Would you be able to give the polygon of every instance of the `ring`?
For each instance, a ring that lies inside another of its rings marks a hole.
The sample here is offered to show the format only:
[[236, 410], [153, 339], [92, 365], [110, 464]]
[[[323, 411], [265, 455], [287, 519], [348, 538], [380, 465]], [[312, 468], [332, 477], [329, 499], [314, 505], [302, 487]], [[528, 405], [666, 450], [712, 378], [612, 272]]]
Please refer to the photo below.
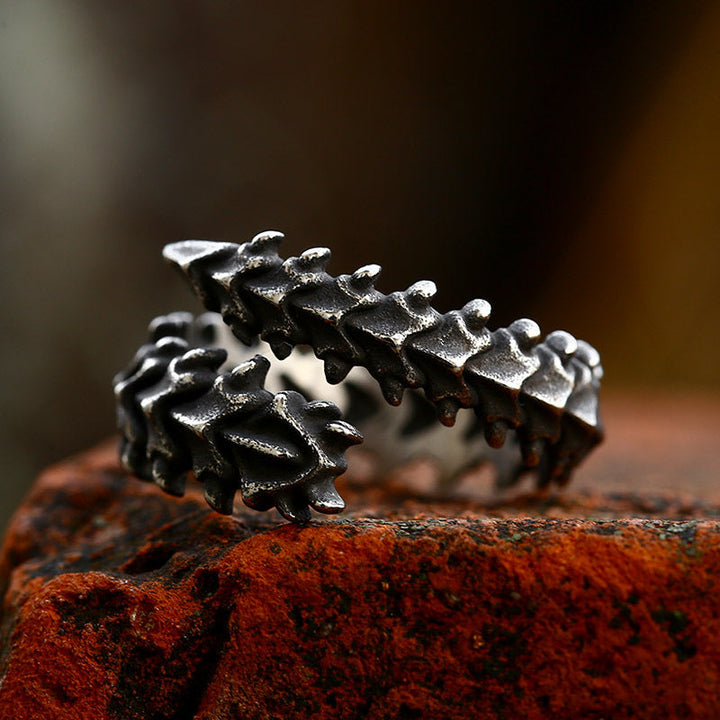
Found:
[[[419, 281], [406, 290], [385, 295], [374, 288], [381, 267], [369, 264], [348, 275], [332, 276], [326, 272], [331, 250], [315, 247], [284, 261], [278, 254], [282, 233], [264, 232], [244, 244], [198, 240], [175, 242], [164, 247], [163, 256], [185, 274], [208, 312], [198, 318], [176, 312], [151, 323], [151, 342], [140, 349], [129, 369], [114, 378], [119, 424], [123, 436], [121, 456], [125, 468], [175, 494], [182, 494], [188, 469], [204, 484], [209, 505], [221, 512], [231, 512], [235, 490], [240, 490], [244, 503], [259, 510], [275, 506], [288, 520], [308, 521], [311, 507], [322, 512], [339, 512], [344, 506], [333, 480], [347, 468], [343, 452], [362, 438], [352, 423], [359, 425], [368, 443], [387, 457], [403, 460], [428, 447], [440, 424], [453, 428], [454, 444], [441, 439], [437, 454], [448, 475], [488, 457], [497, 461], [499, 486], [511, 485], [528, 470], [535, 470], [539, 487], [567, 484], [574, 469], [603, 438], [598, 398], [602, 369], [598, 352], [590, 345], [561, 330], [542, 337], [536, 322], [521, 318], [506, 328], [487, 330], [491, 306], [484, 300], [473, 300], [460, 309], [441, 314], [430, 305], [437, 288], [431, 281]], [[263, 387], [271, 362], [256, 353], [258, 338], [268, 344], [278, 360], [279, 390], [274, 394]], [[338, 388], [320, 387], [310, 349], [323, 363], [326, 381]], [[251, 351], [239, 352], [222, 328], [226, 327]], [[392, 413], [401, 402], [406, 392], [410, 399], [403, 414]], [[228, 355], [230, 348], [234, 370], [219, 372]], [[347, 420], [341, 420], [341, 409], [326, 400], [332, 391]]]

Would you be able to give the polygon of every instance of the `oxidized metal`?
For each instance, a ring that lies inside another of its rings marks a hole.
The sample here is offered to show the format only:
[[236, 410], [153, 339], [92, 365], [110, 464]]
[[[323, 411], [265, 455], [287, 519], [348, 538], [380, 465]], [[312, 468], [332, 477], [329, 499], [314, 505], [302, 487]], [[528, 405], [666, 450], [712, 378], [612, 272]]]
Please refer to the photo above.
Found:
[[227, 372], [218, 372], [228, 354], [223, 348], [205, 347], [205, 323], [183, 312], [157, 318], [150, 326], [150, 342], [140, 348], [129, 368], [114, 378], [119, 427], [122, 433], [121, 459], [126, 468], [144, 480], [153, 481], [169, 494], [183, 495], [188, 470], [204, 485], [205, 498], [212, 508], [224, 514], [232, 514], [234, 494], [239, 490], [246, 505], [262, 511], [275, 506], [286, 519], [302, 523], [310, 519], [309, 505], [323, 513], [338, 513], [345, 505], [334, 486], [334, 479], [346, 469], [344, 449], [361, 441], [362, 436], [340, 417], [340, 410], [330, 402], [309, 402], [297, 392], [285, 391], [273, 394], [263, 388], [270, 362], [259, 354]]
[[[330, 480], [345, 469], [342, 450], [360, 440], [358, 431], [342, 421], [335, 405], [292, 396], [292, 400], [272, 400], [262, 384], [270, 362], [256, 355], [228, 374], [216, 374], [226, 354], [218, 348], [196, 346], [218, 343], [221, 333], [217, 313], [243, 344], [266, 341], [280, 360], [290, 357], [283, 370], [284, 386], [301, 389], [307, 397], [319, 396], [318, 383], [298, 378], [297, 368], [307, 366], [307, 357], [292, 350], [307, 345], [323, 363], [327, 382], [340, 385], [339, 401], [350, 421], [370, 429], [387, 456], [405, 459], [416, 448], [424, 448], [438, 422], [453, 427], [461, 408], [475, 411], [461, 414], [462, 437], [455, 439], [456, 457], [444, 465], [451, 475], [503, 445], [509, 433], [518, 458], [508, 462], [507, 452], [496, 455], [499, 485], [513, 484], [526, 470], [535, 469], [539, 486], [567, 483], [574, 469], [603, 437], [597, 397], [603, 370], [596, 349], [562, 330], [551, 333], [543, 340], [537, 323], [519, 319], [506, 328], [487, 330], [491, 306], [484, 300], [472, 300], [461, 309], [441, 314], [430, 305], [437, 288], [431, 281], [419, 281], [404, 291], [384, 295], [374, 287], [381, 268], [372, 264], [336, 278], [326, 273], [330, 250], [316, 247], [285, 261], [277, 254], [282, 234], [266, 231], [245, 244], [191, 240], [166, 245], [163, 256], [186, 274], [209, 313], [197, 322], [176, 313], [152, 326], [153, 344], [142, 348], [131, 370], [116, 378], [120, 425], [125, 437], [123, 460], [128, 468], [176, 493], [183, 489], [178, 477], [191, 468], [206, 485], [206, 495], [213, 508], [230, 512], [235, 487], [251, 507], [276, 507], [291, 520], [308, 519], [308, 504], [324, 512], [337, 512], [342, 506]], [[266, 433], [266, 417], [297, 430], [294, 446]], [[406, 390], [412, 401], [403, 418], [389, 417], [374, 387], [390, 405], [399, 405]], [[245, 409], [258, 406], [263, 420], [251, 420]], [[253, 459], [246, 471], [243, 452]]]

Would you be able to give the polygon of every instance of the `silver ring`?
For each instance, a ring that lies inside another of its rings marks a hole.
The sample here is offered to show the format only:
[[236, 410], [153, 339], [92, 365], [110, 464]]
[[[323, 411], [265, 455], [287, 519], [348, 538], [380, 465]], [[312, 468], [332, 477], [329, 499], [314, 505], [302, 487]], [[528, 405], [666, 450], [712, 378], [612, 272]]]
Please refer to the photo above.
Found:
[[[308, 505], [326, 513], [343, 509], [332, 480], [345, 469], [344, 449], [360, 440], [357, 424], [379, 456], [402, 462], [422, 451], [434, 454], [449, 476], [487, 457], [496, 461], [499, 485], [510, 485], [528, 470], [536, 471], [538, 486], [567, 483], [574, 469], [603, 438], [598, 398], [602, 369], [596, 349], [564, 331], [552, 332], [543, 340], [536, 322], [524, 318], [496, 331], [486, 329], [491, 307], [485, 300], [473, 300], [459, 310], [441, 314], [429, 304], [437, 289], [432, 281], [419, 281], [406, 290], [384, 295], [374, 287], [381, 268], [372, 264], [336, 278], [325, 272], [331, 251], [317, 247], [284, 261], [278, 254], [281, 233], [264, 232], [245, 244], [192, 240], [166, 245], [163, 256], [184, 272], [209, 313], [194, 321], [182, 313], [168, 316], [151, 326], [152, 344], [142, 347], [131, 368], [114, 379], [120, 428], [124, 436], [122, 458], [126, 468], [178, 495], [188, 468], [204, 483], [209, 503], [222, 512], [232, 511], [232, 497], [238, 488], [246, 504], [259, 509], [275, 506], [289, 520], [304, 521], [310, 517]], [[289, 451], [287, 443], [255, 431], [257, 421], [240, 423], [228, 390], [246, 376], [255, 378], [245, 392], [285, 409], [284, 421], [293, 425], [299, 438]], [[256, 353], [258, 337], [268, 344], [279, 361], [272, 394], [262, 386], [271, 363]], [[228, 354], [216, 345], [231, 349], [233, 371], [218, 373]], [[305, 406], [322, 418], [320, 425], [307, 425]], [[239, 352], [226, 330], [226, 326], [251, 351]], [[327, 387], [318, 379], [318, 364], [307, 349], [323, 362]], [[398, 406], [406, 392], [410, 399], [399, 413], [385, 405]], [[437, 420], [454, 431], [439, 434]], [[238, 436], [242, 451], [227, 440]], [[343, 422], [333, 397], [350, 422]], [[433, 450], [431, 439], [437, 435], [439, 449]], [[216, 384], [226, 389], [222, 401]], [[208, 419], [210, 406], [218, 412]], [[509, 451], [492, 453], [504, 445]]]

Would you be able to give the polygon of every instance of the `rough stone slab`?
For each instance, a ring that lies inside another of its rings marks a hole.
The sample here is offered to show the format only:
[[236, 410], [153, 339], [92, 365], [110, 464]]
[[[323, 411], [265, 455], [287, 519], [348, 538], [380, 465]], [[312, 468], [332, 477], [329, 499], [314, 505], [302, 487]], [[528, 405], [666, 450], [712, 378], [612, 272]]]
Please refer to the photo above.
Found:
[[[639, 718], [716, 717], [720, 677], [720, 507], [673, 495], [596, 494], [571, 490], [560, 499], [521, 497], [499, 508], [466, 501], [427, 504], [373, 491], [346, 495], [351, 513], [299, 527], [284, 524], [277, 515], [241, 510], [232, 518], [211, 513], [195, 490], [179, 500], [123, 474], [116, 462], [114, 446], [104, 446], [45, 472], [15, 516], [4, 542], [0, 567], [4, 595], [0, 664], [0, 718], [246, 719], [265, 718]], [[675, 520], [652, 518], [656, 511]]]

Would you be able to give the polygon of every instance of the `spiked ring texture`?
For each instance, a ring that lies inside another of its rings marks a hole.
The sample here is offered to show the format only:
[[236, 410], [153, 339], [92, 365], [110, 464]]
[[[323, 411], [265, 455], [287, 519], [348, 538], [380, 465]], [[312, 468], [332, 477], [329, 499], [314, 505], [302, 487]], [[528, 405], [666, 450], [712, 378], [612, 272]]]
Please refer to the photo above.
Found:
[[345, 504], [333, 485], [336, 477], [347, 469], [343, 450], [363, 439], [356, 429], [341, 419], [339, 409], [331, 403], [321, 401], [309, 402], [297, 392], [287, 391], [273, 394], [263, 388], [270, 362], [260, 354], [226, 372], [218, 372], [228, 353], [222, 348], [200, 346], [205, 324], [186, 313], [175, 313], [155, 319], [150, 326], [150, 342], [140, 348], [128, 369], [114, 377], [119, 427], [122, 433], [121, 459], [125, 467], [142, 479], [153, 481], [169, 494], [183, 495], [188, 470], [204, 485], [205, 498], [213, 510], [230, 515], [237, 489], [248, 506], [262, 511], [275, 506], [286, 519], [300, 523], [310, 520], [309, 506], [322, 513], [338, 513]]
[[[489, 331], [490, 304], [479, 298], [443, 315], [430, 305], [437, 288], [431, 281], [419, 281], [404, 291], [384, 295], [374, 287], [381, 270], [377, 265], [365, 265], [351, 274], [334, 277], [326, 272], [331, 250], [317, 247], [285, 260], [278, 255], [281, 233], [265, 231], [244, 244], [195, 240], [166, 245], [163, 256], [184, 273], [207, 310], [220, 315], [237, 339], [249, 346], [261, 338], [282, 361], [298, 346], [308, 346], [323, 363], [327, 383], [350, 385], [349, 372], [360, 367], [390, 405], [399, 406], [407, 389], [416, 408], [421, 401], [444, 426], [454, 426], [460, 409], [473, 409], [475, 421], [462, 423], [466, 460], [473, 460], [472, 443], [499, 449], [510, 436], [520, 459], [505, 468], [498, 484], [510, 485], [528, 470], [536, 473], [538, 486], [567, 484], [574, 469], [603, 438], [598, 396], [602, 371], [599, 354], [592, 346], [562, 330], [543, 337], [535, 321], [520, 318], [505, 328]], [[300, 522], [310, 519], [310, 507], [328, 514], [345, 507], [333, 484], [346, 467], [344, 451], [363, 437], [332, 402], [311, 400], [291, 389], [274, 394], [264, 388], [270, 362], [256, 354], [225, 373], [220, 371], [228, 352], [216, 346], [217, 332], [207, 315], [196, 319], [183, 312], [157, 318], [150, 326], [150, 342], [139, 350], [129, 369], [114, 378], [119, 426], [123, 436], [121, 458], [127, 469], [174, 494], [182, 494], [188, 470], [204, 483], [207, 502], [219, 512], [230, 513], [237, 489], [248, 506], [259, 509], [277, 508], [289, 520]], [[427, 411], [407, 422], [400, 435], [409, 435], [427, 426]]]
[[509, 431], [513, 431], [522, 456], [515, 475], [536, 467], [539, 485], [567, 483], [573, 470], [603, 437], [598, 398], [602, 369], [598, 352], [589, 344], [564, 331], [551, 332], [543, 341], [539, 326], [529, 318], [515, 321], [509, 327], [491, 331], [486, 327], [490, 314], [489, 302], [479, 299], [468, 302], [462, 309], [440, 314], [430, 305], [437, 288], [432, 281], [419, 281], [405, 291], [384, 295], [374, 287], [381, 270], [378, 265], [367, 265], [350, 274], [333, 277], [325, 271], [331, 255], [328, 248], [313, 248], [284, 261], [278, 254], [282, 233], [268, 231], [243, 244], [195, 240], [167, 244], [163, 256], [184, 273], [207, 310], [219, 312], [237, 338], [248, 344], [258, 336], [268, 343], [278, 358], [285, 358], [296, 345], [308, 345], [324, 363], [326, 379], [333, 384], [341, 382], [353, 367], [364, 367], [378, 383], [388, 404], [399, 405], [405, 389], [420, 388], [435, 408], [439, 422], [452, 427], [461, 408], [473, 408], [478, 419], [470, 434], [481, 433], [493, 449], [502, 446]]

